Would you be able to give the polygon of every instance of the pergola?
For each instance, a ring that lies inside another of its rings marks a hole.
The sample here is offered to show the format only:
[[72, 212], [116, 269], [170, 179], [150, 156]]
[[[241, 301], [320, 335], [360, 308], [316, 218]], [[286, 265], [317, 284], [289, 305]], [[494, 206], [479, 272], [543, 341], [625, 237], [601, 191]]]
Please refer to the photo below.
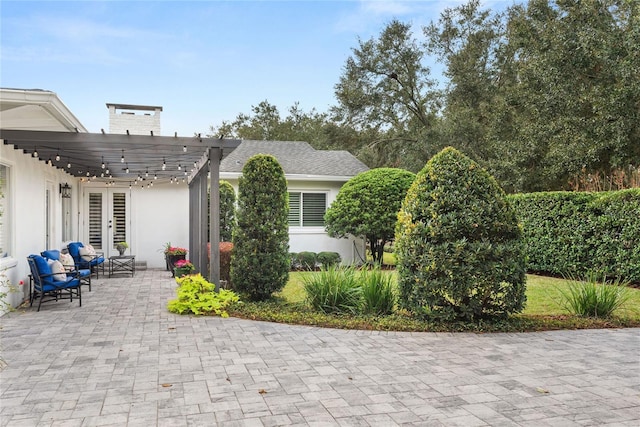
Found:
[[[189, 188], [189, 248], [192, 260], [199, 271], [203, 272], [209, 256], [211, 260], [208, 277], [211, 282], [219, 286], [219, 253], [218, 244], [220, 236], [219, 225], [219, 162], [240, 144], [241, 140], [216, 138], [204, 138], [198, 135], [191, 137], [122, 134], [40, 131], [0, 129], [0, 138], [26, 154], [37, 155], [38, 159], [85, 181], [101, 182], [108, 186], [125, 187], [142, 186], [146, 188], [158, 183], [188, 182]], [[207, 192], [209, 176], [211, 199], [208, 209]], [[207, 242], [211, 242], [211, 254], [207, 253]], [[208, 217], [212, 218], [211, 227], [208, 227]]]

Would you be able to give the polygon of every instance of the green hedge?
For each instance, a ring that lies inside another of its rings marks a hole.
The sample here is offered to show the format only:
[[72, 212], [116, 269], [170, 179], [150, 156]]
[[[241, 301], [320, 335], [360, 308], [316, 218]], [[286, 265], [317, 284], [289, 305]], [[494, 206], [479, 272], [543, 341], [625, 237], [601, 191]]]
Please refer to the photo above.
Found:
[[511, 195], [509, 199], [515, 209], [524, 229], [524, 236], [526, 241], [529, 271], [554, 275], [574, 274], [583, 275], [590, 271], [598, 271], [610, 277], [618, 277], [640, 284], [640, 188], [613, 192], [596, 193], [554, 192]]

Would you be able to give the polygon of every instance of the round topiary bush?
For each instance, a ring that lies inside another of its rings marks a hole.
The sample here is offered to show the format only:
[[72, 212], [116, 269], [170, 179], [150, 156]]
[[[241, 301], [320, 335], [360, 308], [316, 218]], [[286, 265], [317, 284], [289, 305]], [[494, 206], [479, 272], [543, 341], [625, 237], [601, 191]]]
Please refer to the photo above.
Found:
[[399, 302], [406, 308], [417, 313], [428, 313], [450, 319], [456, 318], [469, 320], [520, 312], [525, 306], [525, 253], [521, 230], [514, 211], [509, 204], [503, 191], [492, 176], [473, 161], [450, 146], [434, 156], [417, 176], [409, 190], [400, 210], [396, 227], [396, 249], [400, 298]]
[[288, 199], [286, 180], [281, 166], [273, 156], [260, 154], [250, 158], [245, 165], [239, 180], [238, 195], [238, 204], [236, 214], [237, 223], [233, 236], [233, 247], [230, 276], [235, 290], [246, 294], [251, 300], [263, 300], [269, 298], [273, 292], [281, 290], [287, 282], [289, 272]]
[[408, 189], [415, 178], [415, 174], [406, 170], [395, 168], [377, 168], [358, 174], [343, 185], [334, 201], [325, 214], [326, 230], [331, 237], [341, 238], [350, 235], [367, 239], [374, 263], [381, 264], [383, 259], [383, 250], [386, 243], [393, 239], [397, 215], [399, 209]]

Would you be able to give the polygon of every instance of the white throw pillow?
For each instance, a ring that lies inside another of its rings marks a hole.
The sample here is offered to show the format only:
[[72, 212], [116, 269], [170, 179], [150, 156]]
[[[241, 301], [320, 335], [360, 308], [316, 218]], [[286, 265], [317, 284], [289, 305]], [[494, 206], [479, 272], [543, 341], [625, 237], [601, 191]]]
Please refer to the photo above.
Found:
[[59, 259], [62, 264], [67, 270], [71, 270], [74, 268], [75, 264], [73, 258], [70, 254], [60, 254], [60, 259]]
[[64, 267], [60, 261], [56, 260], [51, 265], [51, 270], [53, 274], [53, 279], [57, 281], [65, 281], [67, 278], [66, 272]]
[[79, 254], [83, 260], [88, 261], [90, 261], [95, 258], [95, 251], [91, 251], [86, 247], [81, 247], [79, 250]]

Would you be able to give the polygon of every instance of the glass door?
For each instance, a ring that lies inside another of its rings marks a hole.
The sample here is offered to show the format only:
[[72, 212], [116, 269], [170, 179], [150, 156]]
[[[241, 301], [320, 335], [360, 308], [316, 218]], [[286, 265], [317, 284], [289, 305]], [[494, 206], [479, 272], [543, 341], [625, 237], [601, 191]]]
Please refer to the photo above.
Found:
[[87, 242], [93, 246], [96, 250], [104, 253], [106, 257], [119, 254], [115, 247], [117, 243], [128, 240], [130, 232], [130, 211], [129, 194], [125, 190], [111, 189], [87, 189], [87, 200], [86, 210], [88, 217], [85, 228], [85, 234]]

